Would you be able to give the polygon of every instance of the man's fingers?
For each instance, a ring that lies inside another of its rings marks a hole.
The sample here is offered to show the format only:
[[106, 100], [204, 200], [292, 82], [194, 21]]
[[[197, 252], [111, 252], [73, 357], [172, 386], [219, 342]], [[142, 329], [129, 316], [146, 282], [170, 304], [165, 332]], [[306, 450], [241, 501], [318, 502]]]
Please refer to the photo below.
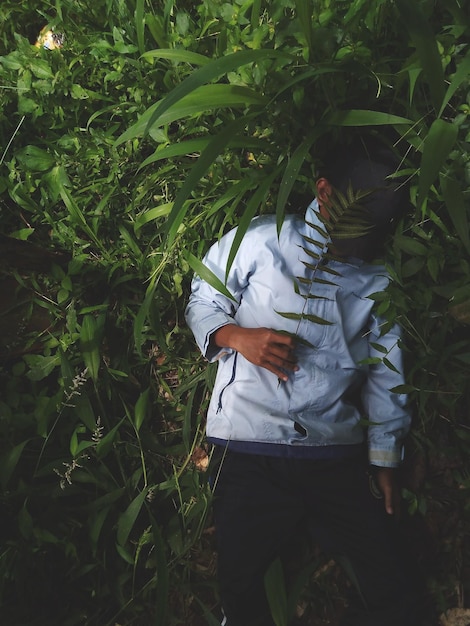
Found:
[[394, 508], [393, 493], [392, 489], [388, 488], [384, 490], [384, 502], [386, 511], [389, 515], [393, 515], [394, 513]]
[[290, 365], [294, 365], [296, 362], [296, 358], [294, 353], [291, 349], [280, 348], [276, 346], [272, 346], [269, 353], [268, 358], [273, 360], [282, 367], [284, 363]]
[[399, 496], [399, 492], [395, 477], [395, 470], [391, 468], [382, 468], [377, 469], [376, 475], [377, 483], [384, 498], [384, 504], [387, 514], [392, 515], [397, 514], [399, 509], [397, 502]]

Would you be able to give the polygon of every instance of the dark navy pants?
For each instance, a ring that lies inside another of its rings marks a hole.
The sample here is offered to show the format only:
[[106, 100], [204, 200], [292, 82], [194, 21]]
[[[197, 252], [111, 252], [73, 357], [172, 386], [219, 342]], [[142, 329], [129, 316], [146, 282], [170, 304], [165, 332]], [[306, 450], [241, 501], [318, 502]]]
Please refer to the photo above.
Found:
[[226, 451], [220, 463], [215, 463], [211, 475], [214, 482], [214, 509], [218, 548], [218, 575], [220, 594], [227, 626], [273, 626], [264, 590], [264, 577], [266, 570], [276, 557], [287, 553], [294, 539], [298, 541], [299, 533], [312, 536], [321, 549], [335, 557], [346, 557], [360, 588], [361, 601], [348, 611], [341, 625], [348, 626], [418, 626], [420, 587], [415, 569], [404, 552], [397, 522], [385, 512], [383, 502], [371, 488], [366, 463], [360, 458], [324, 461], [261, 456]]

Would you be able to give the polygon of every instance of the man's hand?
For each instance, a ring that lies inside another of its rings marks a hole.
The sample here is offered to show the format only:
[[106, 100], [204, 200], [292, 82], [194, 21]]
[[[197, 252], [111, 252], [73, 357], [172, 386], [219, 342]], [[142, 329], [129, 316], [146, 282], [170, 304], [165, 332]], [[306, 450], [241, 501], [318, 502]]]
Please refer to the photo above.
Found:
[[298, 370], [294, 353], [295, 343], [292, 337], [266, 328], [243, 328], [233, 324], [229, 324], [217, 330], [213, 336], [214, 343], [219, 347], [233, 349], [240, 353], [250, 362], [268, 370], [284, 381], [288, 380], [287, 372]]
[[375, 479], [380, 490], [384, 497], [384, 503], [386, 511], [389, 515], [395, 515], [398, 519], [400, 511], [400, 491], [396, 479], [396, 471], [394, 468], [380, 467], [376, 467]]

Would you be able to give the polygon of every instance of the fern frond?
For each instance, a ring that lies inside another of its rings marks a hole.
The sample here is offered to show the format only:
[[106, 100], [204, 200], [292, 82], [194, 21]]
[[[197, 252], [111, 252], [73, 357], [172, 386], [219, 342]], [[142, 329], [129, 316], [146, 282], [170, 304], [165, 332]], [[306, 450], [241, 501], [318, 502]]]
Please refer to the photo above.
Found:
[[317, 269], [318, 265], [319, 264], [313, 264], [306, 261], [302, 261], [302, 264], [307, 268], [314, 271], [315, 270]]
[[[329, 266], [324, 263], [322, 263], [320, 267], [318, 269], [325, 273], [335, 276], [341, 277], [339, 276], [343, 275], [338, 271]], [[330, 258], [326, 255], [322, 258], [324, 259], [328, 259]]]
[[323, 284], [324, 285], [335, 286], [335, 287], [339, 286], [338, 284], [331, 281], [329, 281], [325, 279], [321, 279], [317, 277], [314, 277], [312, 280], [313, 283]]
[[297, 284], [311, 285], [312, 281], [310, 278], [307, 278], [298, 276], [296, 277], [295, 278], [296, 282], [294, 283], [295, 287], [293, 288], [297, 288]]
[[324, 279], [314, 278], [296, 277], [296, 282], [307, 286], [311, 286], [313, 282], [330, 285], [333, 286], [337, 286], [337, 284], [330, 281]]
[[[329, 232], [325, 229], [322, 229], [321, 227], [306, 220], [305, 219], [305, 223], [310, 227], [319, 233], [323, 238], [327, 238], [329, 236]], [[322, 222], [327, 220], [321, 216], [320, 217]], [[322, 246], [323, 244], [319, 242], [317, 242], [318, 244]]]
[[[310, 299], [314, 299], [328, 301], [333, 301], [333, 299], [327, 296], [323, 295], [318, 295], [310, 292], [308, 293], [302, 293], [299, 286], [298, 282], [294, 282], [294, 290], [296, 294], [307, 300]], [[305, 280], [300, 280], [298, 281], [307, 284], [310, 288], [313, 281], [309, 279]]]
[[[318, 241], [311, 238], [306, 235], [302, 235], [302, 237], [306, 243], [319, 247], [322, 250], [326, 242], [322, 241]], [[326, 236], [327, 238], [328, 234], [326, 231], [324, 234], [325, 238]]]
[[345, 194], [338, 190], [334, 189], [328, 200], [327, 210], [328, 212], [328, 218], [319, 215], [323, 225], [328, 233], [329, 237], [337, 239], [356, 238], [367, 234], [373, 227], [370, 212], [364, 201], [368, 199], [370, 195], [377, 191], [377, 189], [361, 189], [355, 190], [350, 183]]
[[284, 335], [290, 337], [297, 343], [309, 348], [313, 349], [317, 348], [313, 344], [306, 340], [298, 336], [297, 334], [288, 332], [289, 331], [281, 330], [277, 330], [276, 333]]
[[318, 261], [322, 260], [322, 256], [316, 252], [307, 248], [301, 247], [302, 250], [310, 257]]
[[322, 265], [320, 268], [318, 265], [314, 265], [306, 261], [302, 261], [303, 265], [309, 269], [314, 270], [320, 270], [323, 272], [336, 276], [341, 276], [341, 273], [326, 265]]
[[276, 313], [285, 318], [291, 320], [296, 320], [300, 322], [303, 320], [305, 320], [322, 325], [331, 325], [334, 323], [312, 314], [300, 313], [293, 313], [276, 311]]
[[[335, 239], [354, 239], [368, 234], [373, 227], [370, 211], [364, 202], [375, 190], [354, 190], [350, 183], [345, 194], [335, 188], [328, 200], [327, 211], [329, 217], [324, 217], [319, 210], [316, 214], [322, 225], [314, 224], [305, 219], [306, 225], [319, 234], [323, 241], [318, 241], [306, 235], [301, 235], [306, 245], [300, 246], [307, 256], [312, 262], [302, 261], [303, 265], [312, 272], [312, 278], [298, 277], [294, 280], [294, 292], [304, 298], [305, 304], [301, 313], [293, 313], [276, 311], [280, 316], [290, 320], [298, 320], [298, 330], [301, 322], [305, 320], [319, 325], [332, 325], [333, 323], [319, 316], [305, 312], [306, 305], [309, 300], [333, 300], [325, 296], [316, 294], [314, 284], [337, 287], [337, 283], [318, 277], [318, 273], [325, 273], [335, 276], [341, 276], [340, 272], [321, 261], [335, 260], [340, 262], [345, 260], [327, 251], [328, 243]], [[301, 286], [305, 287], [307, 293], [301, 293]], [[296, 342], [301, 339], [295, 334]]]
[[307, 294], [299, 294], [306, 299], [313, 299], [327, 301], [334, 301], [333, 299], [326, 296], [322, 296], [311, 293]]

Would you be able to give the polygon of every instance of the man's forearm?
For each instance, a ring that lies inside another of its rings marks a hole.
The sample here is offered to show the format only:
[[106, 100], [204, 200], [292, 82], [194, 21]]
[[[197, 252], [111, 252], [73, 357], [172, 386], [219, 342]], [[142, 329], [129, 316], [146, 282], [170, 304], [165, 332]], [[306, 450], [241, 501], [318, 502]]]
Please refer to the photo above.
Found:
[[211, 343], [219, 348], [229, 348], [237, 351], [237, 336], [240, 336], [240, 331], [244, 331], [238, 325], [234, 324], [228, 324], [221, 327], [214, 332], [211, 338]]

